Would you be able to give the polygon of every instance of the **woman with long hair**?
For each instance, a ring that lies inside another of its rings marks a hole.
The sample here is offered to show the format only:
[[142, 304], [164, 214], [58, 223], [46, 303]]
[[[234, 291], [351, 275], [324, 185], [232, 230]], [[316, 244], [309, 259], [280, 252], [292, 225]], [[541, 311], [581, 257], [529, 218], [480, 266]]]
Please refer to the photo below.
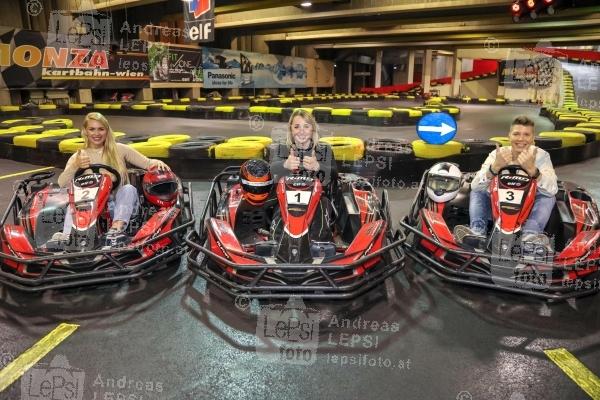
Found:
[[[160, 170], [169, 170], [168, 166], [162, 161], [148, 158], [129, 146], [116, 142], [111, 128], [107, 119], [101, 114], [93, 111], [85, 116], [81, 133], [84, 140], [84, 147], [70, 157], [64, 170], [58, 178], [59, 186], [64, 187], [70, 183], [78, 169], [86, 169], [92, 164], [105, 164], [119, 172], [121, 183], [114, 196], [109, 203], [109, 208], [113, 216], [113, 222], [107, 234], [107, 243], [118, 243], [126, 238], [123, 232], [127, 226], [134, 210], [138, 204], [137, 189], [128, 182], [127, 163], [139, 168], [145, 169], [156, 168]], [[53, 236], [53, 240], [67, 240], [72, 227], [72, 218], [70, 210], [66, 213], [63, 233], [59, 232]]]

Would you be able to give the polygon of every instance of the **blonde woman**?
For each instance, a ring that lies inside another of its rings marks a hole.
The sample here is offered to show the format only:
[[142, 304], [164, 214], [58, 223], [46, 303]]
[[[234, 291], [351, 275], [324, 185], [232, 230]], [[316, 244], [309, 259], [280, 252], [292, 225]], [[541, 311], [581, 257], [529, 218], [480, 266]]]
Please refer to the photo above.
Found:
[[[129, 183], [126, 164], [131, 164], [136, 167], [146, 169], [155, 167], [161, 170], [170, 170], [163, 161], [150, 159], [128, 146], [120, 143], [116, 143], [113, 132], [106, 118], [98, 112], [93, 112], [86, 115], [83, 121], [82, 134], [84, 141], [84, 147], [70, 157], [64, 170], [58, 178], [58, 182], [61, 187], [67, 186], [72, 180], [77, 170], [89, 168], [90, 164], [104, 164], [112, 167], [120, 173], [121, 182], [109, 204], [109, 208], [113, 217], [112, 225], [107, 234], [107, 242], [116, 243], [126, 238], [123, 233], [138, 202], [137, 189]], [[63, 232], [56, 233], [52, 240], [67, 240], [72, 227], [72, 217], [71, 212], [67, 210]]]
[[[285, 175], [291, 171], [297, 172], [299, 171], [303, 174], [319, 178], [326, 187], [330, 185], [337, 175], [337, 170], [334, 156], [331, 147], [324, 143], [320, 143], [317, 124], [312, 114], [303, 109], [297, 109], [291, 114], [288, 126], [288, 131], [286, 139], [286, 146], [280, 146], [276, 151], [272, 152], [272, 163], [273, 173], [278, 176]], [[288, 172], [281, 173], [281, 167]]]

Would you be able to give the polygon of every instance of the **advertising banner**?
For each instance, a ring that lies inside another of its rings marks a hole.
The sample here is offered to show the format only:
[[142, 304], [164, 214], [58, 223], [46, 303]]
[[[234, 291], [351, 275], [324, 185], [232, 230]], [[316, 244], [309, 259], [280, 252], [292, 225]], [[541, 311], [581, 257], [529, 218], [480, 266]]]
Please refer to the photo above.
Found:
[[232, 50], [209, 48], [203, 48], [202, 55], [202, 63], [205, 88], [297, 88], [306, 87], [307, 68], [305, 59], [296, 57], [274, 55]]
[[[133, 53], [121, 54], [109, 52], [104, 45], [83, 44], [66, 35], [16, 29], [0, 29], [0, 87], [13, 88], [25, 88], [29, 87], [48, 88], [52, 87], [69, 89], [86, 88], [101, 88], [145, 87], [149, 86], [149, 69], [147, 55], [143, 53]], [[52, 42], [48, 41], [49, 35], [53, 38]]]
[[183, 0], [184, 28], [184, 32], [186, 40], [191, 43], [206, 42], [210, 42], [214, 41], [214, 0]]
[[202, 71], [202, 56], [201, 49], [187, 49], [156, 43], [150, 43], [148, 47], [148, 58], [150, 70], [150, 78], [152, 82], [202, 82], [203, 78]]
[[500, 61], [500, 80], [499, 85], [507, 87], [520, 89], [529, 88], [545, 88], [553, 85], [555, 63], [554, 59], [547, 57], [541, 57], [530, 59], [517, 59]]

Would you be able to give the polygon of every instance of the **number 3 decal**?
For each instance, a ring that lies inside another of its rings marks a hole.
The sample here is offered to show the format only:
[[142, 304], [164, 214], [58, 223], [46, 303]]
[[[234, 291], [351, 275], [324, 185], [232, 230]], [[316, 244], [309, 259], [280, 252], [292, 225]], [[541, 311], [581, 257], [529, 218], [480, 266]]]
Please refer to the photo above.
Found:
[[507, 191], [506, 194], [506, 200], [510, 201], [514, 200], [514, 192], [512, 191]]

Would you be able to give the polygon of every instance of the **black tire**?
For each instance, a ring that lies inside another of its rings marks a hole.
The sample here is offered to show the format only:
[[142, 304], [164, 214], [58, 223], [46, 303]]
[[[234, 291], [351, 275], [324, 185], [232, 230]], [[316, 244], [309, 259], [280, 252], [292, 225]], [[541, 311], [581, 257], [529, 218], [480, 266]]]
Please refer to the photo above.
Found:
[[16, 133], [4, 134], [0, 134], [0, 143], [5, 143], [12, 144], [13, 142], [13, 138], [16, 136], [24, 135], [28, 134], [25, 132], [21, 132], [23, 133]]
[[535, 137], [534, 140], [534, 144], [538, 147], [544, 150], [554, 149], [561, 148], [562, 146], [562, 140], [559, 138], [551, 138], [539, 137]]
[[211, 142], [214, 144], [220, 144], [225, 142], [226, 138], [222, 136], [201, 136], [193, 138], [194, 143], [195, 142], [200, 142], [198, 141], [207, 142]]
[[153, 136], [150, 135], [127, 135], [116, 139], [120, 143], [127, 144], [134, 143], [138, 143], [147, 141], [147, 140]]
[[464, 140], [459, 140], [459, 142], [464, 144], [467, 152], [474, 154], [487, 154], [496, 149], [499, 143], [492, 141], [480, 139], [466, 139]]
[[188, 159], [209, 158], [209, 148], [215, 145], [215, 142], [203, 141], [190, 141], [170, 146], [169, 151], [169, 157], [177, 159]]
[[45, 151], [59, 151], [59, 144], [62, 140], [80, 137], [82, 136], [78, 133], [69, 134], [62, 136], [56, 136], [39, 139], [37, 140], [36, 145], [37, 149]]
[[367, 146], [374, 145], [378, 145], [382, 144], [386, 145], [391, 144], [405, 145], [410, 145], [411, 141], [407, 139], [391, 138], [369, 138], [365, 141]]
[[405, 160], [414, 158], [414, 154], [413, 150], [411, 146], [407, 144], [391, 143], [380, 143], [378, 144], [371, 144], [366, 147], [365, 158], [371, 157], [375, 159], [379, 157], [391, 158], [392, 162], [395, 161]]

